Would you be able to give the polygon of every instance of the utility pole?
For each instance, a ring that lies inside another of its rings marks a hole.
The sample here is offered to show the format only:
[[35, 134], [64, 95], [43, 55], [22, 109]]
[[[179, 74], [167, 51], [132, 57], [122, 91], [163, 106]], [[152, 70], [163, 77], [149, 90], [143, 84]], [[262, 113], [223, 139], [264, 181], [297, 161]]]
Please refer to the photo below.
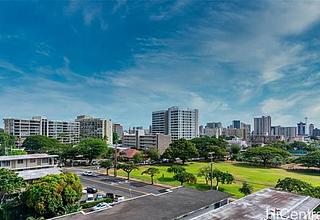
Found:
[[209, 158], [211, 159], [210, 168], [210, 189], [213, 190], [213, 180], [212, 176], [213, 168], [213, 153], [215, 152], [209, 152], [210, 157]]
[[115, 144], [114, 153], [114, 177], [117, 177], [117, 143]]

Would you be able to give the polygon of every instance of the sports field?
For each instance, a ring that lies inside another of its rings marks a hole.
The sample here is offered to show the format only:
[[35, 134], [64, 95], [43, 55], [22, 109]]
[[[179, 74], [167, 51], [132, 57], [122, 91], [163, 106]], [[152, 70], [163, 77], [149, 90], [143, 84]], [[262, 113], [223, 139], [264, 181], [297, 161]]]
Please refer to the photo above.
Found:
[[[231, 162], [217, 162], [219, 163], [214, 163], [213, 167], [223, 171], [227, 171], [233, 175], [235, 180], [233, 184], [223, 184], [219, 185], [220, 190], [230, 193], [234, 195], [238, 198], [244, 196], [238, 191], [241, 186], [243, 181], [246, 181], [254, 187], [254, 191], [264, 188], [269, 187], [274, 187], [278, 179], [282, 179], [286, 177], [290, 177], [302, 180], [310, 183], [315, 186], [320, 186], [320, 173], [315, 172], [297, 171], [289, 171], [284, 169], [272, 168], [267, 168], [248, 166], [247, 164]], [[160, 183], [168, 185], [177, 186], [181, 184], [172, 178], [173, 174], [166, 171], [169, 166], [164, 165], [156, 166], [143, 166], [136, 170], [132, 171], [130, 176], [133, 178], [145, 181], [150, 181], [150, 177], [146, 175], [140, 175], [144, 170], [150, 167], [155, 167], [159, 169], [160, 173], [154, 179], [156, 183]], [[201, 167], [209, 166], [209, 163], [197, 162], [190, 162], [184, 166], [187, 171], [197, 175], [198, 171]], [[186, 186], [203, 190], [210, 188], [210, 186], [205, 184], [205, 181], [203, 177], [197, 177], [197, 184], [186, 184]], [[119, 175], [126, 176], [126, 173], [119, 169]], [[215, 185], [215, 181], [213, 184]]]

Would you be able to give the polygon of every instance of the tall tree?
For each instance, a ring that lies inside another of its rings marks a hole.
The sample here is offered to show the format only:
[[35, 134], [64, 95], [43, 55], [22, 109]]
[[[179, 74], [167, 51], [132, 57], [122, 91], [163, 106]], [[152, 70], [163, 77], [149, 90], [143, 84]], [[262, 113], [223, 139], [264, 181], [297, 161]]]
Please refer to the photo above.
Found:
[[198, 155], [197, 150], [194, 144], [191, 142], [187, 140], [183, 139], [179, 139], [179, 140], [174, 141], [170, 144], [169, 148], [166, 149], [163, 155], [164, 158], [172, 159], [173, 160], [177, 158], [179, 158], [182, 160], [183, 164], [189, 159]]
[[101, 167], [106, 169], [106, 175], [108, 176], [109, 175], [109, 171], [113, 166], [113, 164], [111, 160], [103, 160], [105, 161], [101, 161], [100, 164]]
[[198, 173], [197, 176], [200, 177], [204, 177], [205, 179], [206, 184], [208, 184], [209, 178], [210, 180], [211, 174], [210, 175], [211, 171], [211, 168], [209, 167], [204, 167], [200, 168]]
[[257, 161], [263, 164], [264, 168], [265, 167], [270, 164], [271, 164], [272, 159], [277, 156], [284, 158], [284, 159], [288, 157], [290, 154], [286, 151], [282, 149], [268, 146], [265, 146], [261, 147], [252, 147], [247, 150], [244, 154], [244, 159], [251, 162], [255, 162]]
[[160, 173], [160, 170], [156, 168], [150, 167], [152, 168], [147, 168], [149, 169], [145, 170], [141, 173], [142, 175], [146, 174], [150, 176], [151, 180], [151, 183], [153, 186], [154, 182], [154, 177], [155, 175]]
[[185, 171], [177, 173], [173, 177], [173, 179], [179, 181], [181, 185], [181, 186], [185, 183], [196, 183], [197, 181], [196, 177], [191, 173], [189, 173]]
[[14, 172], [4, 168], [1, 168], [0, 171], [0, 210], [3, 210], [5, 206], [6, 200], [9, 195], [18, 193], [19, 194], [24, 186], [25, 186], [25, 182], [24, 182], [23, 178], [20, 177]]
[[139, 152], [135, 154], [132, 159], [134, 160], [132, 161], [136, 164], [142, 163], [144, 158], [143, 159], [143, 154]]
[[113, 132], [113, 144], [118, 144], [119, 142], [119, 138], [120, 140], [119, 136], [117, 132]]
[[127, 163], [125, 164], [118, 164], [118, 168], [123, 170], [123, 171], [127, 173], [127, 178], [129, 181], [130, 177], [130, 174], [133, 170], [138, 169], [138, 165], [137, 167], [134, 163]]
[[92, 160], [98, 158], [107, 151], [107, 145], [102, 139], [92, 138], [86, 138], [88, 139], [81, 140], [79, 144], [78, 143], [78, 148], [79, 152], [84, 158], [89, 160], [89, 164], [91, 164]]
[[146, 149], [146, 154], [150, 159], [150, 160], [154, 161], [158, 161], [160, 158], [159, 150], [157, 148], [151, 147], [147, 150]]
[[186, 170], [183, 166], [179, 165], [174, 165], [170, 166], [167, 170], [168, 172], [176, 174], [183, 172], [187, 171]]
[[62, 145], [58, 140], [41, 135], [34, 135], [26, 138], [22, 145], [25, 149], [27, 151], [35, 153], [59, 153], [62, 146]]
[[215, 159], [218, 159], [226, 155], [226, 148], [228, 144], [224, 139], [219, 137], [220, 138], [205, 136], [204, 137], [200, 137], [192, 139], [191, 142], [195, 144], [197, 151], [198, 149], [199, 155], [199, 156], [208, 159], [209, 155], [209, 152], [215, 152]]
[[311, 152], [306, 155], [299, 158], [297, 158], [295, 162], [303, 164], [303, 166], [310, 167], [316, 167], [320, 168], [320, 150], [315, 151]]
[[16, 138], [13, 136], [3, 132], [0, 132], [0, 156], [5, 155], [11, 148], [15, 148], [15, 142]]
[[31, 185], [27, 189], [25, 193], [26, 205], [40, 215], [48, 218], [63, 214], [66, 214], [67, 210], [70, 210], [70, 207], [76, 206], [82, 195], [82, 186], [79, 177], [75, 174], [69, 173], [65, 173], [67, 174], [48, 175], [36, 181]]
[[239, 190], [239, 192], [243, 193], [245, 196], [246, 196], [252, 193], [253, 191], [253, 187], [245, 181], [246, 182], [243, 182], [242, 186]]
[[311, 184], [308, 183], [300, 180], [299, 179], [291, 178], [287, 177], [287, 178], [278, 180], [276, 186], [274, 187], [285, 191], [297, 193], [302, 193], [311, 188], [312, 188]]
[[234, 179], [233, 175], [227, 172], [224, 172], [217, 169], [215, 169], [214, 171], [213, 169], [212, 176], [211, 174], [210, 178], [216, 179], [216, 191], [217, 189], [218, 191], [219, 183], [226, 184], [231, 184], [234, 180]]

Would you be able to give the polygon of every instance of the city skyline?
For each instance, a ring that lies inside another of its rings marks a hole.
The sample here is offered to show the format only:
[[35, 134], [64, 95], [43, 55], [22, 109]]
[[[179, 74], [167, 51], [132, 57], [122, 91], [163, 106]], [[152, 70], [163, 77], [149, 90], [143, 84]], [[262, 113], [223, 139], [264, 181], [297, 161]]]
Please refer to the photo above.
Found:
[[220, 121], [226, 126], [238, 119], [252, 125], [254, 116], [268, 115], [272, 116], [272, 125], [295, 126], [306, 117], [317, 127], [320, 122], [320, 102], [319, 98], [320, 86], [319, 61], [320, 3], [316, 1], [291, 3], [283, 2], [262, 1], [258, 6], [253, 3], [233, 1], [226, 2], [199, 2], [191, 1], [155, 2], [141, 2], [137, 4], [133, 1], [83, 2], [2, 2], [0, 10], [0, 48], [3, 52], [0, 56], [0, 118], [10, 117], [27, 118], [36, 115], [43, 115], [56, 120], [72, 120], [78, 115], [85, 114], [108, 119], [123, 124], [126, 128], [141, 125], [148, 127], [151, 123], [151, 112], [173, 106], [179, 106], [199, 109], [200, 124], [213, 121]]

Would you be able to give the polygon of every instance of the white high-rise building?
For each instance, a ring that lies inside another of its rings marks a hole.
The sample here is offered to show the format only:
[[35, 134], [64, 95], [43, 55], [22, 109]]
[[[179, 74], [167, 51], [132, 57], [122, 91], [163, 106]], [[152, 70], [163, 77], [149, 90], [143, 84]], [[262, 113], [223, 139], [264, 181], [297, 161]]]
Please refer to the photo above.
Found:
[[24, 141], [28, 136], [37, 135], [43, 135], [52, 138], [56, 139], [62, 143], [69, 144], [74, 144], [79, 142], [80, 130], [79, 123], [75, 122], [56, 121], [49, 120], [45, 117], [36, 116], [31, 119], [24, 119], [8, 118], [4, 119], [5, 131], [7, 133], [16, 136], [16, 145], [21, 146]]
[[91, 116], [82, 115], [77, 117], [76, 121], [80, 123], [80, 138], [82, 139], [91, 137], [103, 139], [109, 144], [113, 144], [113, 126], [111, 120], [96, 118], [91, 117]]
[[259, 118], [254, 118], [254, 135], [259, 136], [270, 136], [271, 134], [271, 117], [269, 116], [263, 116]]
[[171, 135], [172, 140], [177, 140], [182, 138], [187, 139], [191, 139], [199, 136], [199, 114], [198, 109], [182, 109], [178, 107], [174, 106], [167, 110], [161, 111], [157, 111], [152, 113], [152, 133], [156, 134], [157, 133]]

